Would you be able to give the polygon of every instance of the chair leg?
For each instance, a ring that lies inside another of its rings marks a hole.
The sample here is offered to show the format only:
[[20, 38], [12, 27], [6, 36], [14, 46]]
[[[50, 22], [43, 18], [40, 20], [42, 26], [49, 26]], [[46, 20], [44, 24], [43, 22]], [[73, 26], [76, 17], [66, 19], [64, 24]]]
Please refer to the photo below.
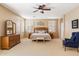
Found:
[[66, 52], [66, 48], [65, 46], [65, 50]]
[[78, 48], [77, 47], [77, 52], [79, 52]]

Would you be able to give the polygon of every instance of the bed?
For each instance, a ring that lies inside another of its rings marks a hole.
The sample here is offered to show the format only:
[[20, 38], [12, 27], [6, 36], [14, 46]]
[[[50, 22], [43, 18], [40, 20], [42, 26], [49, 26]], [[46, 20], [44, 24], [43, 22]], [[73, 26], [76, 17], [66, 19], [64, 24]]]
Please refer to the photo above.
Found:
[[51, 38], [48, 32], [48, 27], [36, 27], [35, 26], [34, 31], [31, 35], [30, 38], [33, 40], [51, 40]]

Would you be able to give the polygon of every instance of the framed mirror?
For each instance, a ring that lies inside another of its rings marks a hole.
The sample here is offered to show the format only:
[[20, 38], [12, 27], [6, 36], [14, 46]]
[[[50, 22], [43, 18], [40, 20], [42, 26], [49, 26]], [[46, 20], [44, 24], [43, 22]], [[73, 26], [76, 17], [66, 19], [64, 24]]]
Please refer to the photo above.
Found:
[[10, 20], [7, 20], [5, 24], [5, 34], [8, 35], [16, 34], [16, 24]]
[[16, 25], [13, 21], [13, 34], [16, 34]]
[[7, 26], [7, 28], [12, 28], [12, 22], [13, 21], [9, 20], [7, 22], [6, 20]]

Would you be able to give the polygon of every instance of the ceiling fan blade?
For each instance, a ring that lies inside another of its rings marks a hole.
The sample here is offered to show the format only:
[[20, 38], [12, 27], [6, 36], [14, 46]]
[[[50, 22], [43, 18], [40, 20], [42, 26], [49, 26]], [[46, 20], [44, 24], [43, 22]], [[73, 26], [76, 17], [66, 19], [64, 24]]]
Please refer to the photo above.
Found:
[[32, 12], [37, 12], [39, 10], [36, 10]]
[[52, 10], [50, 9], [41, 9], [44, 10]]
[[37, 7], [33, 7], [33, 8], [38, 9]]

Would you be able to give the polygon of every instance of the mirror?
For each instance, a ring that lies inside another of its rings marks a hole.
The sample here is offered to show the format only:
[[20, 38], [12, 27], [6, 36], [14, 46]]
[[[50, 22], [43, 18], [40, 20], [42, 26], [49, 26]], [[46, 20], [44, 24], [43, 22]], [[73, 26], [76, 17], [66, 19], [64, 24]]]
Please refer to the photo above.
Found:
[[16, 34], [16, 25], [13, 21], [13, 34]]
[[8, 35], [16, 34], [16, 24], [10, 20], [7, 20], [5, 24], [6, 28], [5, 26], [6, 30], [5, 28], [5, 34]]

